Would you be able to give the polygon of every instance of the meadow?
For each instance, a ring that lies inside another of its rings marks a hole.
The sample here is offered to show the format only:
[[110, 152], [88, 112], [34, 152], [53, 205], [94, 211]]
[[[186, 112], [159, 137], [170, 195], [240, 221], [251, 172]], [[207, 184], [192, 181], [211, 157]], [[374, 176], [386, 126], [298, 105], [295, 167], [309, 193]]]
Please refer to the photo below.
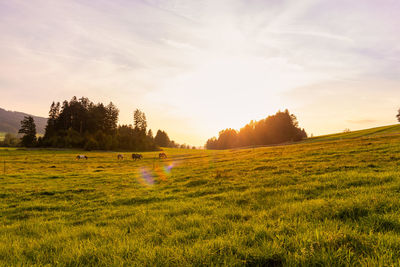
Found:
[[[118, 161], [116, 152], [87, 152], [68, 150], [40, 150], [0, 149], [1, 168], [0, 187], [0, 265], [119, 266], [195, 266], [203, 265], [258, 266], [306, 265], [319, 266], [372, 265], [400, 265], [400, 135], [394, 131], [389, 134], [316, 141], [284, 146], [219, 151], [174, 149], [164, 149], [169, 158], [159, 161], [156, 152], [143, 153], [144, 160], [134, 161], [130, 158]], [[85, 153], [89, 160], [75, 160], [76, 155]]]
[[331, 141], [347, 139], [351, 139], [364, 137], [385, 136], [383, 135], [399, 134], [400, 132], [400, 125], [398, 124], [394, 124], [396, 125], [391, 125], [378, 127], [362, 130], [352, 131], [341, 133], [332, 134], [319, 136], [305, 139], [303, 142], [307, 143], [314, 142]]

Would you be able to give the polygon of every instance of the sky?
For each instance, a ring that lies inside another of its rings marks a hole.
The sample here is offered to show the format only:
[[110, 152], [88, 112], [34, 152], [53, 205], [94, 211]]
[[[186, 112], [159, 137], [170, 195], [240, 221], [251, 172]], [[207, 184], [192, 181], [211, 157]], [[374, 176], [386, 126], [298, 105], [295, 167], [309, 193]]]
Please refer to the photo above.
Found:
[[296, 115], [300, 125], [310, 134], [317, 135], [340, 132], [347, 128], [354, 130], [397, 123], [395, 115], [400, 107], [400, 2], [396, 0], [301, 0], [207, 0], [203, 1], [173, 0], [38, 0], [32, 1], [0, 0], [0, 107], [41, 116], [47, 116], [51, 102], [85, 96], [94, 102], [115, 103], [120, 110], [120, 124], [133, 123], [133, 110], [138, 108], [145, 112], [149, 127], [155, 132], [159, 129], [165, 130], [175, 142], [199, 146], [225, 128], [239, 129], [251, 120], [259, 120], [286, 108]]

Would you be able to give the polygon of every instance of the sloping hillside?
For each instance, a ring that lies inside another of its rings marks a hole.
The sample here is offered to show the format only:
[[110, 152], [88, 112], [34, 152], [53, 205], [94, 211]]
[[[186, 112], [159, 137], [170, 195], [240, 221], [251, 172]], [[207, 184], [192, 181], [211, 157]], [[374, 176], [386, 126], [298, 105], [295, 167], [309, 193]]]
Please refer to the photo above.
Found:
[[364, 137], [370, 137], [383, 135], [400, 134], [400, 124], [397, 124], [393, 125], [385, 126], [373, 128], [361, 130], [348, 132], [346, 133], [341, 133], [326, 135], [319, 136], [311, 138], [306, 139], [304, 142], [315, 142], [332, 141], [344, 139], [348, 139]]
[[0, 108], [0, 132], [2, 132], [17, 133], [20, 127], [20, 123], [22, 119], [23, 121], [24, 116], [29, 116], [29, 115], [33, 117], [36, 125], [37, 133], [42, 134], [44, 134], [44, 130], [47, 122], [47, 118], [35, 116], [28, 114], [20, 112], [12, 111], [8, 111], [4, 109]]

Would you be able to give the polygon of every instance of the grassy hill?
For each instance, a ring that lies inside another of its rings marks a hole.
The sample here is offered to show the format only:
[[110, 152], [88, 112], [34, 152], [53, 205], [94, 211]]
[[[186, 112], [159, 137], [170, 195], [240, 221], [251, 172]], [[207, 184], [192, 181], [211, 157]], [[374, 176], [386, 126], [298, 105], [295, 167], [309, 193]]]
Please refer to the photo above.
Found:
[[20, 112], [12, 111], [8, 111], [4, 109], [0, 108], [0, 132], [7, 132], [16, 134], [20, 128], [21, 124], [20, 123], [22, 119], [23, 121], [24, 116], [32, 116], [34, 119], [36, 125], [37, 133], [40, 134], [44, 134], [45, 130], [45, 127], [47, 123], [47, 119], [42, 117], [32, 115]]
[[94, 265], [98, 266], [123, 265], [171, 266], [210, 265], [332, 265], [399, 265], [400, 245], [400, 135], [379, 136], [375, 130], [376, 136], [316, 143], [312, 142], [287, 146], [221, 151], [167, 149], [168, 159], [159, 161], [155, 152], [143, 153], [144, 159], [138, 162], [128, 158], [118, 162], [115, 153], [90, 152], [88, 160], [75, 160], [78, 151], [34, 150], [0, 150], [0, 160], [7, 163], [0, 179], [0, 265]]
[[373, 128], [361, 130], [348, 132], [346, 133], [341, 133], [325, 135], [315, 137], [306, 139], [304, 142], [317, 142], [330, 141], [355, 138], [368, 137], [387, 135], [394, 134], [400, 134], [400, 124], [397, 124], [393, 125], [385, 126]]

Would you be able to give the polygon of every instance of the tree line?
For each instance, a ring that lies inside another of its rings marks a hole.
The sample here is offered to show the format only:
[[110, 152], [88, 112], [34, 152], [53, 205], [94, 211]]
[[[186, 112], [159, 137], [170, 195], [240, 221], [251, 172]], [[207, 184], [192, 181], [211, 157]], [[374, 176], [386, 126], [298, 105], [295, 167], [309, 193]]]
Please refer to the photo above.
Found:
[[[188, 147], [185, 145], [180, 145], [169, 139], [168, 135], [165, 131], [159, 130], [154, 138], [151, 129], [147, 129], [147, 121], [145, 113], [138, 109], [133, 112], [133, 124], [125, 125], [118, 125], [119, 109], [111, 102], [107, 105], [100, 103], [95, 104], [86, 97], [78, 99], [74, 96], [70, 101], [58, 102], [54, 102], [51, 104], [44, 136], [37, 138], [34, 119], [30, 116], [26, 116], [21, 122], [21, 128], [18, 133], [23, 134], [18, 145], [30, 147], [82, 148], [88, 150], [119, 150], [142, 151], [150, 151], [159, 149], [159, 147]], [[8, 146], [16, 146], [16, 136], [7, 133], [3, 141], [3, 145]]]
[[[134, 112], [133, 117], [134, 125], [117, 125], [119, 112], [116, 106], [111, 102], [107, 105], [101, 103], [95, 104], [85, 97], [78, 99], [74, 96], [70, 101], [64, 101], [61, 106], [59, 102], [51, 104], [44, 136], [37, 138], [35, 122], [32, 116], [26, 116], [21, 122], [19, 133], [23, 134], [22, 139], [8, 132], [0, 142], [0, 146], [13, 147], [17, 146], [38, 147], [83, 148], [89, 150], [129, 150], [138, 151], [155, 150], [159, 147], [190, 148], [186, 143], [181, 145], [170, 139], [165, 131], [159, 130], [154, 138], [151, 129], [147, 130], [147, 122], [145, 114], [137, 108]], [[301, 140], [308, 137], [306, 131], [299, 127], [296, 116], [286, 110], [283, 112], [279, 111], [274, 115], [258, 121], [252, 121], [238, 131], [230, 128], [220, 131], [218, 138], [214, 137], [207, 140], [204, 148], [211, 149], [222, 149], [260, 145], [268, 145]], [[400, 108], [396, 117], [400, 123]]]
[[268, 116], [267, 118], [257, 121], [252, 121], [238, 131], [230, 128], [220, 131], [218, 138], [214, 137], [207, 140], [205, 147], [208, 149], [224, 149], [260, 145], [267, 145], [298, 141], [308, 137], [304, 129], [301, 129], [298, 124], [297, 118], [286, 109], [284, 112], [279, 111], [274, 115]]

